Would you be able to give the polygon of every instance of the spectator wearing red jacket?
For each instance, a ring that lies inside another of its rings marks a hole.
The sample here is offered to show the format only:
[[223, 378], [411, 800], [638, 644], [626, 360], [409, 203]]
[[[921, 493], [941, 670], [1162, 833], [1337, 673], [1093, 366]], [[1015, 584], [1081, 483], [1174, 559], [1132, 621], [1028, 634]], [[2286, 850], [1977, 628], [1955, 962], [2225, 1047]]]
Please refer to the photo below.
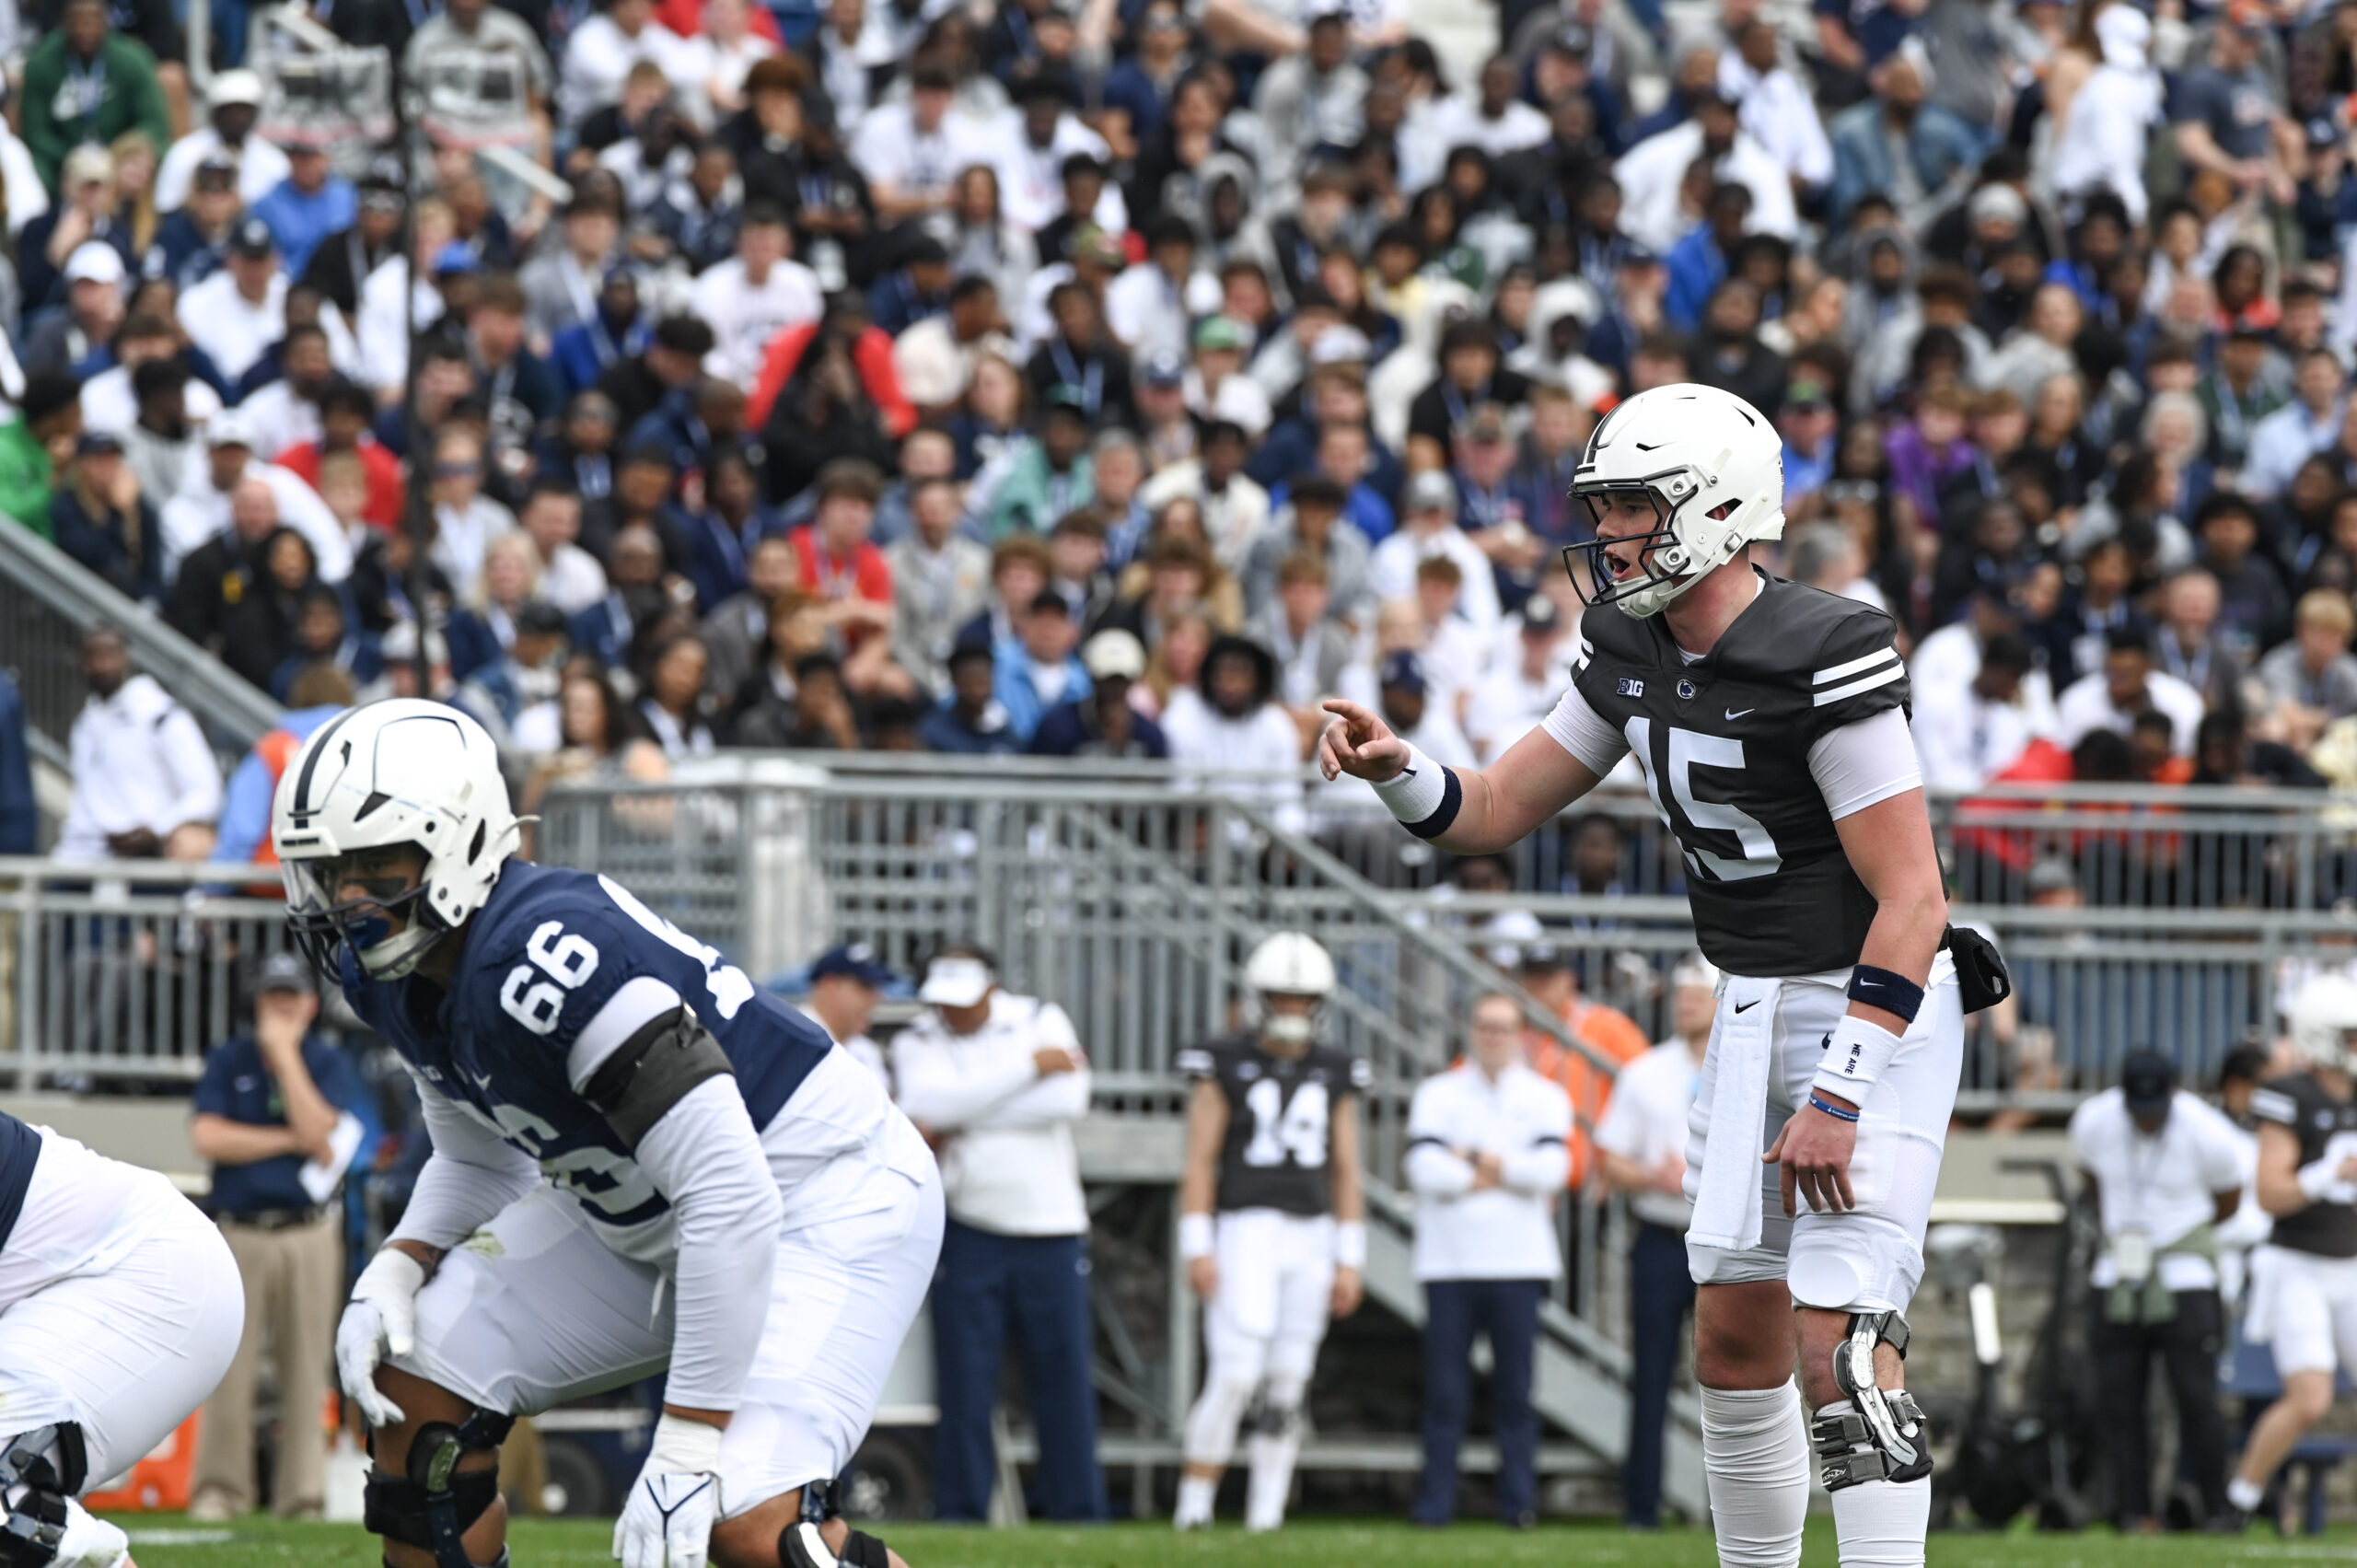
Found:
[[771, 341], [749, 400], [747, 427], [757, 431], [766, 425], [774, 407], [822, 331], [845, 341], [865, 390], [881, 414], [886, 434], [896, 441], [915, 425], [917, 412], [901, 392], [892, 358], [893, 338], [868, 319], [866, 302], [854, 292], [839, 296], [820, 321], [783, 328]]
[[815, 520], [789, 535], [796, 558], [799, 587], [830, 605], [835, 621], [854, 651], [870, 636], [890, 630], [894, 603], [892, 571], [885, 556], [867, 538], [883, 486], [880, 471], [862, 459], [842, 459], [828, 463], [817, 476]]
[[366, 389], [341, 379], [323, 391], [319, 402], [323, 435], [319, 440], [284, 449], [274, 461], [296, 474], [315, 490], [319, 487], [321, 460], [326, 454], [349, 450], [359, 459], [367, 481], [367, 498], [360, 516], [374, 528], [390, 529], [399, 527], [404, 511], [406, 491], [399, 460], [369, 434], [375, 411]]

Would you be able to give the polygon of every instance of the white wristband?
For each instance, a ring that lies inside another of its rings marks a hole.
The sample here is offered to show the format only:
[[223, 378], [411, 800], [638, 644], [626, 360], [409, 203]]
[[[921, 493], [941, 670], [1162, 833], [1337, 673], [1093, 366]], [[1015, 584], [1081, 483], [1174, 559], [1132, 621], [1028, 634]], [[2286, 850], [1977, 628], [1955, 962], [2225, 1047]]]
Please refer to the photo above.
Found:
[[2334, 1188], [2340, 1184], [2336, 1163], [2321, 1158], [2299, 1169], [2296, 1175], [2297, 1184], [2304, 1194], [2313, 1202], [2328, 1202]]
[[1366, 1230], [1363, 1222], [1339, 1222], [1334, 1228], [1333, 1261], [1339, 1267], [1364, 1272], [1366, 1259]]
[[1861, 1105], [1866, 1093], [1887, 1068], [1901, 1043], [1900, 1037], [1871, 1022], [1851, 1015], [1844, 1015], [1831, 1034], [1813, 1079], [1813, 1086]]
[[1376, 796], [1396, 819], [1406, 824], [1420, 823], [1440, 808], [1446, 795], [1446, 772], [1409, 742], [1408, 757], [1400, 772], [1391, 779], [1370, 785]]
[[1178, 1245], [1182, 1259], [1189, 1260], [1212, 1255], [1214, 1250], [1214, 1230], [1213, 1217], [1208, 1214], [1190, 1213], [1181, 1214], [1178, 1224]]
[[644, 1467], [647, 1474], [719, 1472], [723, 1428], [666, 1412], [658, 1420]]

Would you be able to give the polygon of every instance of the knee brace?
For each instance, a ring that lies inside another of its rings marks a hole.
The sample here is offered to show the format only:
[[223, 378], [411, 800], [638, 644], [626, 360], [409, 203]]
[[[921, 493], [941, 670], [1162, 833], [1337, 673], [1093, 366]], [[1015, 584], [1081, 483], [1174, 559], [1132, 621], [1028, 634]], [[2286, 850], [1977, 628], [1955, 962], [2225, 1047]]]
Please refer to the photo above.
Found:
[[841, 1554], [830, 1551], [818, 1527], [841, 1516], [833, 1481], [826, 1480], [805, 1483], [802, 1498], [802, 1521], [782, 1532], [779, 1543], [780, 1562], [786, 1568], [889, 1568], [888, 1551], [880, 1539], [855, 1530], [849, 1532]]
[[0, 1516], [0, 1568], [41, 1568], [55, 1560], [68, 1524], [67, 1501], [79, 1492], [87, 1477], [87, 1451], [81, 1429], [75, 1423], [59, 1423], [19, 1434], [0, 1450], [0, 1495], [16, 1494]]
[[1875, 1350], [1879, 1343], [1890, 1343], [1903, 1361], [1910, 1333], [1899, 1312], [1852, 1313], [1849, 1336], [1834, 1351], [1831, 1365], [1837, 1385], [1853, 1406], [1846, 1411], [1827, 1407], [1812, 1419], [1810, 1432], [1822, 1482], [1829, 1491], [1880, 1479], [1903, 1483], [1928, 1477], [1932, 1469], [1926, 1424], [1922, 1411], [1906, 1390], [1881, 1390], [1875, 1369]]
[[1263, 1400], [1255, 1411], [1252, 1429], [1257, 1436], [1282, 1439], [1300, 1436], [1305, 1424], [1305, 1414], [1299, 1402], [1280, 1405], [1272, 1400]]
[[433, 1552], [438, 1568], [475, 1568], [460, 1539], [499, 1495], [496, 1469], [458, 1472], [458, 1461], [468, 1452], [495, 1451], [513, 1425], [513, 1417], [478, 1410], [461, 1423], [432, 1423], [419, 1427], [410, 1445], [405, 1474], [398, 1478], [372, 1469], [364, 1488], [364, 1527], [373, 1534]]
[[1254, 1400], [1258, 1382], [1246, 1382], [1232, 1376], [1220, 1376], [1216, 1365], [1212, 1377], [1208, 1379], [1188, 1421], [1185, 1434], [1185, 1458], [1191, 1462], [1225, 1464], [1232, 1455], [1236, 1433]]

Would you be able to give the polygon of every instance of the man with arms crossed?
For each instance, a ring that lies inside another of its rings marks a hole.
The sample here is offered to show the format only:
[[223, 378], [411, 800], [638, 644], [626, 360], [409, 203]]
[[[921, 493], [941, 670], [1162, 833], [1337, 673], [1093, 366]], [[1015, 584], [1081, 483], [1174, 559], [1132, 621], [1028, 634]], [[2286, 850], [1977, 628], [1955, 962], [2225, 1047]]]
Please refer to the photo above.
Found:
[[[1748, 547], [1782, 532], [1781, 446], [1770, 422], [1739, 398], [1678, 383], [1623, 401], [1594, 432], [1571, 486], [1596, 523], [1582, 593], [1626, 613], [1586, 615], [1572, 687], [1548, 719], [1485, 771], [1460, 774], [1424, 760], [1364, 709], [1341, 701], [1319, 747], [1322, 771], [1365, 778], [1412, 833], [1461, 854], [1503, 850], [1585, 795], [1633, 749], [1657, 808], [1683, 847], [1699, 946], [1725, 976], [1689, 1133], [1686, 1189], [1697, 1205], [1688, 1237], [1707, 1477], [1722, 1564], [1787, 1568], [1798, 1564], [1812, 1458], [1832, 1500], [1843, 1566], [1922, 1563], [1932, 1469], [1921, 1411], [1903, 1389], [1904, 1308], [1922, 1276], [1921, 1246], [1960, 1066], [1963, 1013], [1942, 883], [1907, 718], [1908, 677], [1883, 612], [1759, 572]], [[1955, 934], [1981, 1003], [1998, 986], [1994, 955]]]

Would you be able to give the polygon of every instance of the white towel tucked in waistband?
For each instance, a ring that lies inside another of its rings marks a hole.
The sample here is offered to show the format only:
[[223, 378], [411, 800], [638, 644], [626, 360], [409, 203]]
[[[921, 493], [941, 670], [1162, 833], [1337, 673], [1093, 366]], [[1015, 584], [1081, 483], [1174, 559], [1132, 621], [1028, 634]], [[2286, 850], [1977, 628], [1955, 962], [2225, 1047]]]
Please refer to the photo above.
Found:
[[1689, 1243], [1727, 1250], [1742, 1250], [1759, 1246], [1762, 1233], [1760, 1137], [1772, 1057], [1775, 1017], [1782, 982], [1777, 980], [1729, 976], [1720, 998], [1712, 1097], [1704, 1157], [1687, 1238]]

